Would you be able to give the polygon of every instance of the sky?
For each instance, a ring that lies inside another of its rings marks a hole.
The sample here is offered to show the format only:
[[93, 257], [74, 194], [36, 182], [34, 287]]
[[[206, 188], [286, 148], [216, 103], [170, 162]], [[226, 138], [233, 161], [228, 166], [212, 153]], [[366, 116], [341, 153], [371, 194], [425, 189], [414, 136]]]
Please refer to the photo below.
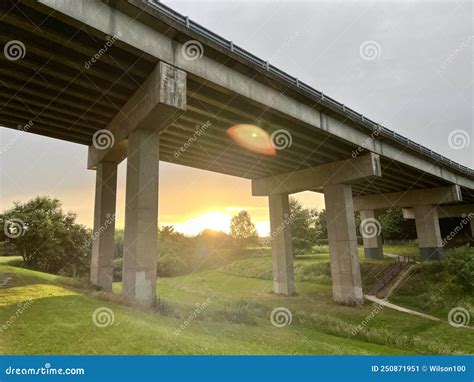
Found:
[[[473, 7], [471, 1], [303, 1], [163, 1], [179, 12], [303, 81], [379, 123], [470, 168], [474, 167], [473, 80], [474, 56]], [[15, 200], [26, 201], [38, 195], [47, 195], [61, 199], [65, 210], [75, 212], [80, 223], [92, 228], [94, 196], [95, 172], [87, 169], [87, 147], [0, 127], [0, 211], [9, 208]], [[231, 217], [244, 208], [249, 212], [261, 236], [268, 234], [268, 200], [264, 197], [251, 197], [250, 181], [186, 167], [160, 162], [159, 225], [172, 224], [179, 231], [192, 235], [205, 228], [228, 230]], [[126, 161], [119, 165], [117, 208], [117, 227], [123, 227]], [[324, 209], [324, 199], [321, 194], [305, 192], [295, 195], [307, 207]]]

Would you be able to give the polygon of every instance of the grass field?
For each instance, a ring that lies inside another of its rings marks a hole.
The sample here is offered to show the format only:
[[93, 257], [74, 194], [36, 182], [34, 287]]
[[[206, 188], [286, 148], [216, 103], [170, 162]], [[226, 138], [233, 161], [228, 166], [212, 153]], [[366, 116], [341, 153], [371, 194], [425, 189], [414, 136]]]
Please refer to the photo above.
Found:
[[[358, 308], [340, 306], [332, 303], [330, 282], [327, 272], [328, 254], [301, 257], [296, 261], [297, 297], [283, 297], [271, 294], [270, 257], [264, 256], [238, 261], [221, 269], [170, 278], [162, 278], [158, 281], [159, 305], [156, 311], [143, 311], [112, 302], [120, 299], [96, 292], [74, 288], [74, 282], [51, 275], [12, 266], [12, 259], [0, 258], [0, 325], [0, 352], [4, 354], [459, 354], [474, 353], [474, 330], [450, 327], [446, 322], [445, 311], [437, 311], [444, 322], [432, 321], [385, 308], [380, 310], [370, 302]], [[280, 328], [272, 325], [270, 318], [271, 310], [285, 306], [292, 314], [292, 324]], [[94, 311], [107, 306], [113, 313], [113, 324], [102, 328], [95, 325], [92, 319]], [[362, 272], [366, 280], [386, 263], [362, 260]], [[119, 292], [121, 287], [119, 283], [114, 283], [114, 291]]]

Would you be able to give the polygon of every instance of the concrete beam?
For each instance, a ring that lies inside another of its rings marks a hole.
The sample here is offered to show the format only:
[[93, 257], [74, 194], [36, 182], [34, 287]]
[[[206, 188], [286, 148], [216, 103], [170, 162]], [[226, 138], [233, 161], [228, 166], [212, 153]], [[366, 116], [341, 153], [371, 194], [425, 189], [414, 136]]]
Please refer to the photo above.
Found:
[[439, 224], [439, 218], [437, 212], [437, 207], [433, 205], [418, 205], [413, 208], [415, 216], [416, 229], [418, 238], [420, 257], [422, 261], [431, 260], [440, 260], [444, 257], [443, 253], [441, 236]]
[[325, 203], [331, 267], [331, 275], [334, 301], [342, 304], [353, 305], [358, 305], [363, 304], [363, 294], [358, 253], [354, 212], [352, 202], [352, 191], [350, 185], [339, 184], [337, 185], [329, 185], [324, 188]]
[[[249, 81], [249, 76], [204, 55], [198, 60], [188, 60], [182, 53], [182, 45], [156, 30], [109, 6], [98, 0], [91, 0], [87, 2], [81, 2], [58, 0], [38, 0], [41, 5], [65, 15], [75, 20], [79, 26], [83, 23], [92, 27], [91, 34], [96, 30], [111, 36], [119, 36], [120, 43], [125, 43], [161, 60], [170, 63], [179, 68], [208, 82], [219, 86], [241, 95], [262, 105], [315, 128], [329, 133], [345, 141], [392, 160], [403, 163], [413, 168], [452, 183], [474, 189], [474, 180], [449, 169], [408, 150], [404, 150], [387, 140], [371, 139], [371, 133], [359, 129], [317, 110], [310, 104], [306, 104], [258, 81]], [[138, 8], [145, 13], [153, 13], [152, 8], [138, 1], [134, 1], [135, 12]], [[205, 43], [214, 49], [223, 51], [221, 47], [209, 40]], [[226, 55], [233, 56], [232, 53], [225, 51]]]
[[365, 257], [371, 259], [383, 259], [383, 249], [381, 231], [381, 225], [379, 220], [379, 215], [378, 211], [370, 210], [364, 210], [360, 212], [360, 217], [361, 221], [360, 228], [360, 232], [363, 238], [363, 241]]
[[[438, 205], [437, 209], [438, 217], [442, 218], [463, 217], [463, 215], [467, 216], [474, 215], [474, 205], [461, 204], [457, 205], [448, 205], [440, 207]], [[404, 219], [415, 219], [413, 208], [403, 208], [402, 211]]]
[[359, 211], [371, 209], [372, 210], [390, 208], [396, 208], [411, 207], [417, 205], [421, 205], [434, 204], [432, 205], [455, 203], [462, 202], [462, 197], [460, 187], [456, 185], [454, 186], [443, 187], [437, 188], [416, 190], [382, 194], [368, 195], [361, 196], [354, 198], [354, 210]]
[[91, 269], [90, 279], [93, 284], [106, 291], [112, 291], [113, 275], [114, 244], [115, 224], [116, 199], [117, 177], [117, 163], [113, 162], [102, 162], [97, 165], [96, 172], [95, 206], [94, 209], [94, 225], [92, 246]]
[[380, 157], [377, 155], [370, 153], [357, 158], [339, 161], [301, 170], [286, 173], [261, 179], [252, 180], [252, 196], [260, 196], [275, 195], [285, 193], [295, 193], [307, 190], [316, 190], [321, 189], [328, 185], [333, 184], [347, 183], [366, 178], [381, 177]]
[[129, 136], [127, 163], [126, 195], [124, 241], [123, 276], [123, 294], [129, 299], [141, 305], [149, 307], [155, 303], [156, 295], [157, 261], [158, 198], [159, 156], [159, 132], [155, 129], [151, 130], [137, 129]]
[[273, 195], [269, 197], [270, 224], [271, 234], [272, 262], [273, 278], [273, 289], [274, 293], [290, 296], [295, 292], [294, 277], [293, 258], [292, 239], [290, 221], [290, 212], [288, 194], [280, 194], [278, 195]]
[[94, 144], [89, 147], [88, 168], [93, 168], [103, 160], [119, 162], [125, 158], [127, 154], [128, 136], [137, 129], [161, 130], [172, 124], [186, 109], [186, 73], [164, 62], [159, 62], [151, 74], [140, 87], [131, 97], [106, 128], [114, 138], [108, 141], [114, 141], [113, 146], [107, 145]]

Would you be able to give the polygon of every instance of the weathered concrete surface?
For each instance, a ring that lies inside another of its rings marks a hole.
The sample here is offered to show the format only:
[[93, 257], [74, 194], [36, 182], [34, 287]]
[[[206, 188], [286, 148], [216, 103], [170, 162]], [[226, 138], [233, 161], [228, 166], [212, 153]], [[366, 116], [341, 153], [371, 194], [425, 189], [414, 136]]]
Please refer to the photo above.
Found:
[[443, 250], [441, 244], [441, 237], [439, 223], [439, 219], [436, 206], [432, 205], [418, 205], [413, 208], [415, 216], [415, 220], [419, 246], [421, 260], [439, 260], [443, 259]]
[[383, 248], [381, 230], [381, 225], [379, 219], [379, 215], [378, 211], [372, 210], [362, 210], [360, 212], [361, 226], [363, 226], [365, 221], [368, 224], [372, 223], [374, 230], [368, 233], [362, 233], [365, 257], [372, 259], [383, 259]]
[[352, 191], [349, 185], [340, 184], [338, 185], [329, 185], [324, 188], [325, 203], [330, 255], [332, 285], [333, 289], [333, 298], [336, 302], [349, 305], [357, 305], [363, 303], [363, 295], [357, 244], [356, 235], [356, 231], [352, 198]]
[[[437, 206], [437, 210], [439, 218], [447, 218], [469, 216], [470, 214], [474, 215], [474, 205], [462, 204], [457, 205], [453, 205]], [[415, 217], [414, 212], [412, 208], [403, 208], [402, 210], [404, 219], [414, 219]]]
[[157, 259], [158, 198], [159, 158], [159, 134], [157, 129], [150, 130], [140, 129], [134, 131], [129, 137], [127, 161], [125, 220], [123, 270], [123, 294], [128, 298], [145, 306], [153, 306], [156, 297]]
[[93, 145], [89, 146], [88, 168], [93, 168], [103, 160], [111, 160], [119, 162], [125, 158], [127, 153], [127, 138], [135, 129], [163, 129], [178, 119], [179, 115], [186, 110], [186, 73], [164, 62], [159, 62], [155, 69], [141, 87], [137, 90], [111, 122], [107, 128], [113, 135], [115, 142], [115, 146], [102, 150]]
[[321, 189], [330, 184], [336, 184], [363, 179], [368, 179], [382, 176], [380, 165], [380, 157], [371, 153], [357, 158], [334, 162], [319, 166], [291, 172], [252, 181], [252, 195], [257, 196], [261, 196], [285, 193], [296, 193], [301, 191]]
[[94, 209], [94, 225], [92, 247], [91, 272], [90, 277], [91, 282], [106, 291], [112, 291], [113, 275], [114, 244], [115, 224], [116, 198], [117, 178], [117, 163], [113, 162], [102, 162], [97, 165], [96, 172], [95, 206]]
[[292, 295], [295, 291], [294, 278], [293, 255], [289, 201], [288, 194], [278, 194], [269, 196], [270, 228], [272, 255], [273, 285], [273, 289], [274, 293], [286, 295]]
[[421, 205], [434, 204], [432, 205], [455, 203], [463, 201], [459, 185], [454, 186], [444, 187], [429, 189], [424, 189], [391, 193], [361, 196], [354, 198], [354, 210], [359, 211], [370, 209], [376, 210], [377, 209], [392, 208], [411, 207], [417, 205]]

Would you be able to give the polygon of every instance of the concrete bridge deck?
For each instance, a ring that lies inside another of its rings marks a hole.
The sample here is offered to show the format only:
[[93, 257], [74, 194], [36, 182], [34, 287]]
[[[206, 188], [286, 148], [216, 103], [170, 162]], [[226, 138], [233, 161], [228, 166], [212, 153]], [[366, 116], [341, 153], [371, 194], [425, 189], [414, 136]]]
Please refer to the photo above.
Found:
[[[159, 160], [251, 179], [253, 195], [270, 197], [271, 232], [278, 231], [273, 242], [275, 291], [286, 294], [293, 293], [291, 235], [284, 218], [288, 211], [288, 194], [308, 190], [325, 193], [335, 300], [345, 303], [360, 303], [362, 299], [353, 214], [354, 209], [362, 211], [366, 220], [376, 219], [376, 210], [389, 207], [413, 208], [423, 257], [442, 258], [437, 210], [447, 203], [465, 207], [468, 212], [474, 203], [474, 171], [451, 161], [365, 117], [159, 3], [139, 0], [105, 1], [40, 0], [36, 3], [25, 1], [5, 1], [0, 3], [0, 39], [3, 46], [12, 42], [22, 43], [25, 54], [20, 57], [3, 57], [0, 69], [0, 125], [89, 146], [89, 168], [97, 170], [95, 230], [104, 225], [107, 214], [115, 212], [116, 165], [128, 157], [127, 179], [126, 252], [124, 263], [124, 289], [131, 298], [149, 303], [154, 297], [157, 209]], [[227, 133], [228, 128], [239, 124], [255, 124], [269, 134], [282, 131], [291, 142], [272, 157], [254, 153], [236, 144]], [[110, 290], [114, 225], [94, 243], [92, 281]], [[365, 239], [367, 256], [381, 257], [380, 236]], [[108, 147], [99, 147], [93, 140], [105, 130], [110, 132]], [[195, 51], [186, 51], [190, 43]]]

